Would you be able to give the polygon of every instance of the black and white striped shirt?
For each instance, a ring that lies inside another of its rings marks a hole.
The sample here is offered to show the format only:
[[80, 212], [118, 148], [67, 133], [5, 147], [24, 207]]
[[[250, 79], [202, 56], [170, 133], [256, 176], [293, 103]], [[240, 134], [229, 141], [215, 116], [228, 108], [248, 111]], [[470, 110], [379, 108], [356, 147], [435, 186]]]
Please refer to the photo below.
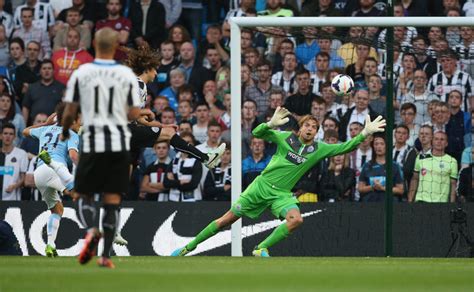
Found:
[[145, 108], [147, 96], [147, 87], [145, 82], [139, 77], [137, 77], [138, 85], [138, 94], [140, 101], [140, 106], [141, 108]]
[[66, 94], [64, 100], [67, 102], [78, 102], [81, 108], [83, 127], [83, 131], [81, 136], [82, 150], [85, 153], [120, 152], [130, 150], [130, 142], [131, 134], [127, 126], [128, 122], [128, 114], [130, 107], [140, 107], [137, 78], [130, 68], [119, 64], [112, 60], [95, 59], [93, 63], [84, 64], [74, 72], [68, 82]]
[[289, 80], [284, 78], [283, 73], [283, 71], [280, 71], [273, 74], [272, 79], [272, 84], [282, 87], [287, 94], [290, 95], [296, 92], [297, 90], [297, 85], [295, 81], [296, 77], [296, 73], [292, 71], [292, 73]]
[[5, 28], [7, 38], [9, 37], [13, 29], [13, 16], [8, 13], [4, 11], [0, 11], [0, 22]]
[[326, 82], [326, 78], [325, 77], [321, 78], [316, 74], [312, 74], [311, 77], [311, 82], [310, 87], [312, 91], [312, 93], [316, 95], [321, 97], [322, 95], [322, 84]]
[[[33, 25], [35, 27], [47, 31], [49, 27], [54, 26], [55, 20], [53, 10], [51, 5], [47, 3], [43, 3], [38, 0], [34, 8]], [[14, 24], [16, 28], [21, 27], [21, 10], [29, 5], [25, 4], [17, 7], [14, 14]]]
[[469, 102], [469, 97], [474, 95], [474, 86], [472, 78], [465, 72], [458, 70], [456, 70], [453, 75], [449, 79], [442, 71], [432, 76], [428, 83], [428, 91], [438, 96], [440, 100], [447, 102], [449, 94], [452, 90], [458, 90], [462, 93], [463, 99], [463, 103], [461, 106], [461, 110], [466, 111], [470, 111]]

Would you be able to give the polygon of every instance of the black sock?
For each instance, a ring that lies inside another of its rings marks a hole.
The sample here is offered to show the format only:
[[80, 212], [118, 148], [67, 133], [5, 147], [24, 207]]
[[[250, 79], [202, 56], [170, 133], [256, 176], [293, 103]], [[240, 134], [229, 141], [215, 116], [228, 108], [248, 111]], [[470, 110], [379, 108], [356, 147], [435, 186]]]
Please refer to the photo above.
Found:
[[176, 134], [171, 138], [170, 143], [173, 147], [182, 152], [186, 153], [199, 160], [203, 162], [207, 161], [209, 159], [208, 155], [202, 152], [192, 145], [183, 140], [179, 135]]
[[104, 232], [104, 248], [102, 256], [106, 257], [110, 257], [110, 252], [115, 236], [118, 223], [119, 211], [119, 205], [104, 204], [104, 215], [102, 219], [102, 224]]
[[98, 227], [98, 223], [96, 219], [97, 210], [94, 202], [92, 197], [85, 197], [83, 196], [77, 200], [76, 209], [78, 216], [78, 218], [82, 224], [85, 228]]

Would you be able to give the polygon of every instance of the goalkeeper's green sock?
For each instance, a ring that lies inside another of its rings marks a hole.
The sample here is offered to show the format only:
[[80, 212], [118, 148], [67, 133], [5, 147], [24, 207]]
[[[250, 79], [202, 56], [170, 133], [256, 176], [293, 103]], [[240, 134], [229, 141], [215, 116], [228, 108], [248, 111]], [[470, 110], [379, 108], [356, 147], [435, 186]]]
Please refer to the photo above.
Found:
[[264, 241], [262, 241], [257, 247], [258, 249], [263, 248], [269, 248], [275, 244], [286, 238], [289, 234], [290, 232], [289, 231], [286, 223], [279, 225]]
[[197, 245], [218, 233], [219, 229], [217, 225], [216, 221], [212, 221], [209, 225], [200, 232], [191, 242], [186, 245], [186, 250], [190, 251], [194, 250], [197, 246]]

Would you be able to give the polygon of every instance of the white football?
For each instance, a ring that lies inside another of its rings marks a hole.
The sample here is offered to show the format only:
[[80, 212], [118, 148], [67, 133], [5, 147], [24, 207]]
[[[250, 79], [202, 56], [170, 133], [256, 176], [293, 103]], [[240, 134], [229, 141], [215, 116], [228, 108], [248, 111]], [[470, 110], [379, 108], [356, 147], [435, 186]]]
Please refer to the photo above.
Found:
[[354, 82], [350, 76], [342, 74], [339, 74], [332, 79], [331, 86], [332, 90], [337, 96], [341, 96], [349, 94], [354, 88]]

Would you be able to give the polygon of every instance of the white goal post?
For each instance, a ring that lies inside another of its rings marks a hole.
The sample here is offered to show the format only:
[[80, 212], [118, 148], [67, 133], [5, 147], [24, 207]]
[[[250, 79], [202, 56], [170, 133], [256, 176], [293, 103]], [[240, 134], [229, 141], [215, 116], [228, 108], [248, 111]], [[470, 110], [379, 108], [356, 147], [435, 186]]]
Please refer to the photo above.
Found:
[[[372, 26], [385, 27], [405, 26], [422, 27], [438, 26], [442, 27], [453, 26], [474, 26], [474, 17], [362, 17], [256, 17], [233, 17], [230, 19], [231, 33], [231, 92], [232, 96], [231, 107], [231, 126], [232, 162], [232, 203], [236, 201], [241, 194], [242, 170], [241, 144], [242, 140], [241, 125], [241, 45], [240, 41], [241, 35], [241, 28], [246, 27], [303, 27], [307, 26], [316, 27], [332, 26], [339, 27], [359, 26], [366, 27]], [[242, 256], [242, 226], [241, 219], [232, 225], [231, 238], [232, 236], [232, 256]]]

